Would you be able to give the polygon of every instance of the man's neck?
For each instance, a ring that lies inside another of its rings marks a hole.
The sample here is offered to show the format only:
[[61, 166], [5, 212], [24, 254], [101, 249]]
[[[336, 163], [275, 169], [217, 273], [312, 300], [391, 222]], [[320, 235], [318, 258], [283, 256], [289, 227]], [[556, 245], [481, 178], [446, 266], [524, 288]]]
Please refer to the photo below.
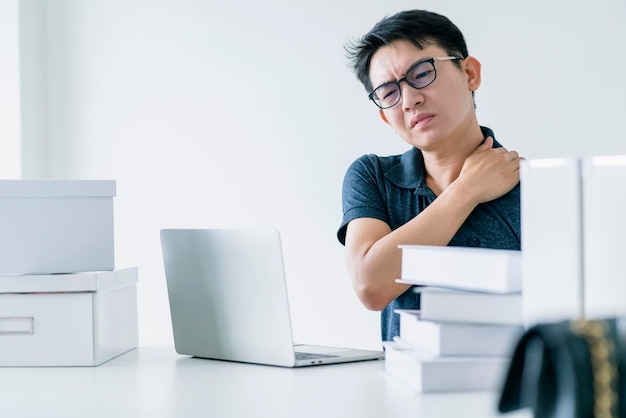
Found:
[[466, 158], [473, 153], [482, 142], [484, 138], [480, 127], [477, 123], [460, 134], [453, 137], [442, 143], [442, 148], [435, 150], [423, 152], [426, 175], [426, 183], [437, 196], [454, 181], [458, 178]]

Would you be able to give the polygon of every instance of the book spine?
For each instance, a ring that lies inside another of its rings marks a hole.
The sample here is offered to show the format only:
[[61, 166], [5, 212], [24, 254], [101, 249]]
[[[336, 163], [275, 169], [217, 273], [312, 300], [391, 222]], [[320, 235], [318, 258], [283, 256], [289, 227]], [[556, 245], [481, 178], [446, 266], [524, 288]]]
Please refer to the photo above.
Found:
[[624, 275], [626, 271], [626, 253], [624, 244], [626, 232], [626, 156], [589, 157], [583, 160], [583, 179], [584, 183], [583, 200], [584, 248], [584, 315], [588, 318], [597, 318], [626, 315], [626, 295]]
[[401, 281], [410, 283], [488, 292], [501, 293], [521, 291], [521, 253], [516, 251], [502, 251], [490, 249], [458, 249], [454, 247], [442, 247], [434, 248], [426, 246], [404, 246], [402, 250]]
[[581, 212], [582, 184], [580, 161], [574, 158], [522, 160], [520, 171], [521, 178], [522, 256], [522, 302], [525, 325], [529, 326], [538, 322], [578, 318], [582, 313], [582, 216]]

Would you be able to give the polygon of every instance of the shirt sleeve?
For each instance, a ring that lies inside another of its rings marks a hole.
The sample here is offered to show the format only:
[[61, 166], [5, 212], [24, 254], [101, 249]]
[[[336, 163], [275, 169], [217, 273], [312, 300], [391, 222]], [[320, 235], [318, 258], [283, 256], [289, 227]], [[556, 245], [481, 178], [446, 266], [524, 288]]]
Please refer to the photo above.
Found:
[[345, 246], [345, 241], [347, 226], [350, 221], [359, 218], [373, 218], [381, 220], [389, 224], [388, 214], [384, 189], [384, 176], [377, 156], [373, 155], [364, 155], [351, 164], [346, 173], [343, 184], [342, 193], [342, 198], [343, 218], [340, 226], [337, 232], [337, 237], [341, 244]]

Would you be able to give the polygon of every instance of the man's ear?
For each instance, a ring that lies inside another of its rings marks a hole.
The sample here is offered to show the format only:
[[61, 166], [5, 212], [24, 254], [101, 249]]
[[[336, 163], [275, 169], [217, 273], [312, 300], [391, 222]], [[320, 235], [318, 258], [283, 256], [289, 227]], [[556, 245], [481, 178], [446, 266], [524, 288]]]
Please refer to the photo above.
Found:
[[467, 76], [468, 82], [468, 86], [471, 91], [476, 91], [479, 87], [481, 83], [481, 65], [479, 61], [475, 58], [469, 55], [465, 60], [465, 71]]
[[390, 124], [384, 113], [382, 109], [379, 109], [379, 114], [381, 118], [386, 124]]

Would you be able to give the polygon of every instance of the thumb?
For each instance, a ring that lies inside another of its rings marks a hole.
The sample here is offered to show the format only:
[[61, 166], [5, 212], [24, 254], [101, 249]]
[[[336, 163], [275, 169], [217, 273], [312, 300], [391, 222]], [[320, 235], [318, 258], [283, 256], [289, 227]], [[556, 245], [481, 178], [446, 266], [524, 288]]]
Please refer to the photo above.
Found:
[[493, 148], [493, 138], [490, 136], [489, 136], [485, 138], [479, 147], [481, 149], [488, 149]]

